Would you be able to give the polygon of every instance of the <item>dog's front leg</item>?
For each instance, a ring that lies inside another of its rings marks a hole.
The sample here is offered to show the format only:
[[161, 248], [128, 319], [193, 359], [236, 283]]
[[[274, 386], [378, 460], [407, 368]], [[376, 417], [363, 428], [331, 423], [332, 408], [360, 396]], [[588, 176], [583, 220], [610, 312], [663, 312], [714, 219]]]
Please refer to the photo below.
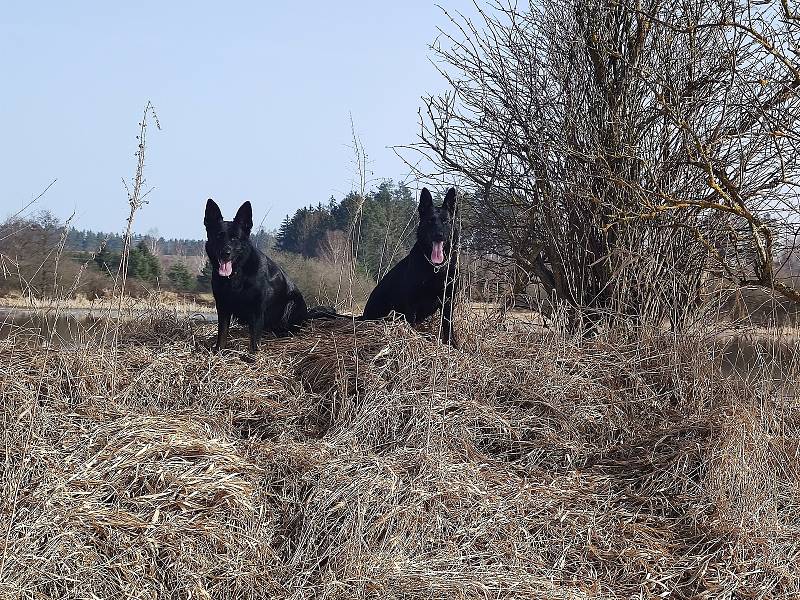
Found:
[[231, 319], [231, 313], [227, 313], [218, 309], [218, 328], [217, 341], [212, 351], [217, 352], [225, 348], [227, 341], [227, 337]]
[[453, 304], [455, 292], [454, 285], [449, 285], [445, 290], [442, 307], [441, 341], [446, 344], [456, 347], [456, 343], [455, 336], [452, 329], [453, 311]]
[[264, 319], [262, 317], [253, 319], [249, 324], [250, 342], [250, 353], [255, 354], [258, 349], [258, 344], [264, 328]]

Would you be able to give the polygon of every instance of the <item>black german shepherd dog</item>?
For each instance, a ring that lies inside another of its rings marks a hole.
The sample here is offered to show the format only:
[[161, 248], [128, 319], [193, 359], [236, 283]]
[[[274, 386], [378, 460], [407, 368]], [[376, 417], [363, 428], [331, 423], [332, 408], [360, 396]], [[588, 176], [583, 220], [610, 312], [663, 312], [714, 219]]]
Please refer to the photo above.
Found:
[[450, 188], [441, 207], [436, 208], [429, 190], [424, 187], [420, 195], [419, 212], [419, 223], [416, 242], [408, 255], [389, 271], [372, 292], [365, 307], [362, 319], [381, 319], [393, 311], [402, 314], [411, 325], [424, 321], [441, 308], [442, 314], [441, 341], [455, 347], [455, 340], [452, 330], [453, 299], [457, 291], [457, 255], [453, 249], [457, 245], [458, 233], [456, 225], [456, 193], [454, 188]]
[[249, 351], [254, 354], [257, 350], [259, 341], [264, 330], [269, 330], [279, 336], [294, 332], [307, 318], [307, 306], [300, 291], [280, 267], [252, 244], [250, 237], [252, 226], [252, 208], [249, 201], [241, 205], [233, 221], [224, 221], [219, 206], [209, 198], [206, 205], [204, 222], [207, 234], [206, 251], [213, 268], [211, 284], [218, 315], [218, 333], [214, 351], [222, 350], [225, 346], [232, 315], [248, 325], [250, 338]]

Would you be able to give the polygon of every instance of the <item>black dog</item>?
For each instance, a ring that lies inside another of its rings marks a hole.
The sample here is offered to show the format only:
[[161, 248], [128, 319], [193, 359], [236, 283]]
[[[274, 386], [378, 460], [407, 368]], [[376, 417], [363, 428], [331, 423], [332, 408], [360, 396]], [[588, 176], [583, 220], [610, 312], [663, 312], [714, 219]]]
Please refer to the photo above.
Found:
[[414, 324], [423, 321], [435, 313], [438, 308], [442, 310], [441, 338], [443, 342], [455, 346], [455, 341], [452, 329], [453, 300], [457, 289], [457, 257], [455, 251], [451, 251], [457, 244], [455, 189], [451, 188], [447, 193], [442, 208], [435, 208], [429, 189], [425, 188], [421, 192], [419, 208], [419, 223], [416, 242], [409, 254], [387, 273], [372, 292], [365, 307], [362, 319], [379, 319], [385, 317], [393, 310], [402, 314], [409, 323]]
[[307, 318], [307, 307], [302, 294], [281, 268], [251, 243], [252, 213], [250, 202], [245, 202], [239, 209], [233, 221], [224, 221], [219, 206], [210, 198], [206, 205], [204, 222], [207, 233], [206, 251], [213, 268], [211, 283], [218, 316], [218, 334], [214, 350], [219, 351], [225, 347], [231, 317], [234, 316], [249, 327], [251, 353], [256, 352], [261, 335], [266, 328], [278, 335], [285, 335], [296, 330]]

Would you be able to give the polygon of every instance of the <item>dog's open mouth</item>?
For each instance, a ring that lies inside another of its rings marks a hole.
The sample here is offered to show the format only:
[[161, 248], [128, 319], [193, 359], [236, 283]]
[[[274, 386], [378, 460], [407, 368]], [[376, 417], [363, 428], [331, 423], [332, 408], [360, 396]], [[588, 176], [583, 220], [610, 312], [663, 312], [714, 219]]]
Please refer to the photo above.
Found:
[[218, 272], [220, 276], [227, 277], [231, 276], [232, 272], [232, 261], [220, 261], [219, 266]]
[[442, 264], [444, 261], [443, 242], [434, 242], [431, 254], [431, 262], [436, 265]]

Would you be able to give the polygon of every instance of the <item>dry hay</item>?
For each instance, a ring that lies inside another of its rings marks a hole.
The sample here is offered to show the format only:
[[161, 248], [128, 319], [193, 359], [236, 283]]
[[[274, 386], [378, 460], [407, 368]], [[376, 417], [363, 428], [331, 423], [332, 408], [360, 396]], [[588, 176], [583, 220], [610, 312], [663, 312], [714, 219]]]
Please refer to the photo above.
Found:
[[[516, 323], [503, 327], [475, 321], [463, 329], [463, 350], [454, 351], [401, 324], [337, 322], [315, 324], [300, 337], [267, 341], [253, 365], [239, 360], [235, 352], [214, 357], [206, 349], [215, 327], [165, 314], [123, 325], [116, 351], [88, 340], [58, 349], [11, 339], [0, 342], [3, 455], [0, 530], [4, 544], [0, 595], [5, 598], [496, 598], [796, 597], [800, 592], [800, 402], [789, 372], [782, 381], [723, 375], [715, 342], [686, 336], [572, 341]], [[231, 344], [245, 348], [242, 335]]]

